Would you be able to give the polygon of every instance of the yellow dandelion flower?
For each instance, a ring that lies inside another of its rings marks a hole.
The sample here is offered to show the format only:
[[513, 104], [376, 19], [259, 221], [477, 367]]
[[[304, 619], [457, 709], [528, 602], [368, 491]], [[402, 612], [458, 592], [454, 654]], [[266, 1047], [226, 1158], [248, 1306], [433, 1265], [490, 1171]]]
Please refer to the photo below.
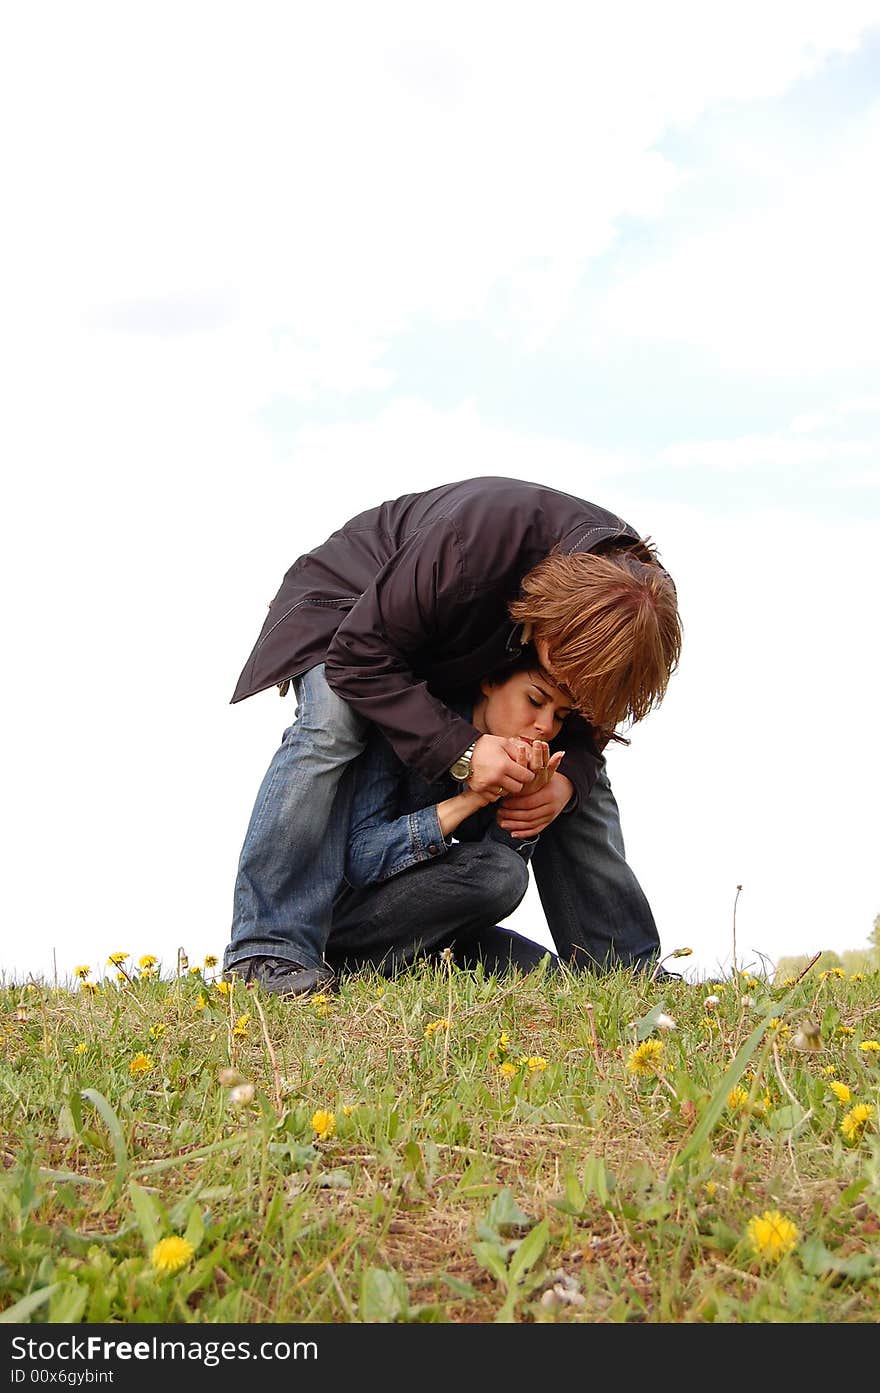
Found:
[[680, 947], [672, 952], [671, 957], [677, 959], [686, 957], [693, 954], [693, 949], [690, 947]]
[[786, 977], [783, 981], [782, 986], [789, 987], [795, 985], [796, 979], [792, 977]]
[[164, 1274], [174, 1274], [180, 1270], [189, 1263], [194, 1255], [195, 1250], [192, 1244], [185, 1238], [175, 1235], [159, 1240], [153, 1247], [151, 1253], [151, 1262], [158, 1271]]
[[196, 965], [189, 968], [189, 975], [196, 977], [200, 977], [202, 969], [197, 965]]
[[509, 1045], [509, 1033], [506, 1031], [502, 1031], [498, 1037], [497, 1048], [505, 1051]]
[[80, 1042], [75, 1046], [74, 1053], [78, 1055], [81, 1055], [87, 1052], [88, 1046], [86, 1042]]
[[864, 972], [857, 972], [850, 975], [850, 981], [857, 982], [861, 982], [866, 980]]
[[160, 1039], [166, 1035], [167, 1031], [167, 1026], [163, 1023], [157, 1023], [150, 1027], [149, 1033], [152, 1038], [156, 1039]]
[[94, 995], [98, 994], [100, 989], [97, 983], [82, 980], [80, 984], [80, 990], [85, 994], [94, 996]]
[[92, 969], [86, 965], [79, 965], [74, 968], [74, 975], [82, 981], [89, 977]]
[[768, 1022], [769, 1029], [778, 1030], [783, 1022], [781, 1017], [773, 1017]]
[[847, 1105], [851, 1102], [852, 1096], [850, 1088], [843, 1082], [834, 1081], [829, 1084], [830, 1089], [841, 1105]]
[[217, 980], [213, 985], [215, 990], [224, 997], [229, 995], [231, 990], [231, 984], [224, 980]]
[[840, 967], [836, 967], [831, 970], [831, 975], [838, 979], [844, 979], [846, 976], [845, 970]]
[[109, 955], [107, 961], [114, 966], [120, 966], [129, 956], [128, 952], [120, 951]]
[[837, 1071], [834, 1065], [823, 1066], [820, 1072], [823, 1076], [833, 1077]]
[[382, 986], [376, 986], [376, 994], [377, 998], [383, 997], [385, 993], [385, 988]]
[[342, 1110], [345, 1117], [350, 1117], [355, 1111], [357, 1107], [357, 1104], [343, 1104]]
[[129, 1071], [132, 1076], [137, 1076], [152, 1071], [155, 1066], [153, 1058], [143, 1052], [139, 1052], [131, 1060], [129, 1064]]
[[247, 1038], [250, 1018], [250, 1014], [243, 1014], [236, 1020], [232, 1033], [234, 1037], [243, 1038]]
[[717, 1028], [718, 1028], [718, 1022], [710, 1016], [704, 1015], [700, 1021], [700, 1026], [705, 1030], [710, 1032]]
[[124, 971], [119, 971], [116, 975], [116, 979], [118, 982], [123, 983], [129, 980], [127, 975]]
[[749, 1096], [748, 1092], [741, 1087], [737, 1086], [727, 1096], [727, 1106], [732, 1111], [738, 1111], [742, 1109], [747, 1105]]
[[207, 969], [212, 969], [218, 966], [219, 960], [217, 956], [210, 954], [205, 956], [203, 965]]
[[446, 1018], [440, 1018], [428, 1023], [425, 1028], [425, 1037], [429, 1038], [434, 1035], [437, 1031], [443, 1030], [448, 1031], [450, 1028], [450, 1021]]
[[547, 1060], [540, 1056], [528, 1056], [525, 1062], [530, 1072], [543, 1072], [547, 1067]]
[[861, 1051], [869, 1055], [876, 1055], [880, 1054], [880, 1042], [871, 1039], [861, 1042], [859, 1047]]
[[509, 1061], [505, 1061], [498, 1066], [498, 1072], [505, 1078], [513, 1078], [517, 1073], [516, 1065]]
[[194, 1009], [195, 1012], [199, 1012], [204, 1010], [208, 1004], [207, 1000], [203, 993], [200, 992], [199, 996], [195, 1004]]
[[336, 1128], [336, 1121], [334, 1112], [322, 1109], [316, 1111], [311, 1118], [311, 1126], [319, 1140], [325, 1140], [333, 1136]]
[[664, 1054], [664, 1046], [662, 1041], [655, 1039], [649, 1039], [644, 1041], [635, 1048], [628, 1057], [626, 1066], [629, 1071], [638, 1076], [650, 1076], [656, 1073], [662, 1063]]
[[769, 1210], [750, 1220], [747, 1229], [747, 1237], [752, 1250], [759, 1259], [770, 1261], [777, 1261], [796, 1247], [800, 1237], [797, 1226], [777, 1210]]
[[843, 1117], [840, 1126], [840, 1131], [848, 1141], [855, 1144], [861, 1140], [868, 1123], [872, 1119], [875, 1110], [872, 1105], [862, 1103], [855, 1106]]
[[714, 1199], [716, 1193], [717, 1187], [716, 1183], [712, 1181], [709, 1181], [704, 1183], [704, 1191], [708, 1199]]
[[158, 958], [154, 955], [150, 954], [146, 954], [138, 959], [138, 967], [142, 970], [149, 970], [155, 967], [158, 962]]
[[839, 1025], [837, 1028], [837, 1033], [846, 1036], [852, 1036], [855, 1032], [855, 1028], [847, 1025]]

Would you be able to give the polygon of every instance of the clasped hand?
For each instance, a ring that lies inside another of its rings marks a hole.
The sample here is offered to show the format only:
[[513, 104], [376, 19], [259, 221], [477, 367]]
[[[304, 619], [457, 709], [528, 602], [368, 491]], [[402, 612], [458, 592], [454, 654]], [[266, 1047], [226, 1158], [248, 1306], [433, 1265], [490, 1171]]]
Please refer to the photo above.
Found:
[[573, 795], [573, 785], [567, 777], [557, 772], [565, 751], [559, 751], [551, 756], [547, 742], [484, 735], [476, 744], [469, 788], [481, 796], [485, 803], [498, 802], [497, 824], [518, 840], [535, 837], [560, 814]]

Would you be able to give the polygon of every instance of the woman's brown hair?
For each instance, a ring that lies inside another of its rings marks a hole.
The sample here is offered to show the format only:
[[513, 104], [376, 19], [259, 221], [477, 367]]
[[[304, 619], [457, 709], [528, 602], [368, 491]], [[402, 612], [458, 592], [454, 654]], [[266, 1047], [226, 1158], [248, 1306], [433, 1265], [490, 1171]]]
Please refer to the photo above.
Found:
[[519, 597], [508, 606], [512, 619], [531, 625], [530, 640], [543, 639], [547, 644], [554, 678], [572, 692], [580, 712], [605, 739], [612, 739], [617, 725], [639, 721], [661, 702], [680, 655], [682, 632], [674, 583], [660, 563], [649, 540], [637, 547], [596, 553], [552, 553], [524, 576]]

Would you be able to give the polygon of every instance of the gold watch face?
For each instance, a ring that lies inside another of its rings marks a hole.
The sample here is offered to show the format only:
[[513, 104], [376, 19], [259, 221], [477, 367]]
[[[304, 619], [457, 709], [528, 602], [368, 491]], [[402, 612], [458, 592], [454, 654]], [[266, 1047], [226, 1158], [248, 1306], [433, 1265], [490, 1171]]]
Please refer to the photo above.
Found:
[[470, 772], [470, 760], [463, 758], [459, 758], [451, 768], [452, 777], [459, 781], [466, 780]]

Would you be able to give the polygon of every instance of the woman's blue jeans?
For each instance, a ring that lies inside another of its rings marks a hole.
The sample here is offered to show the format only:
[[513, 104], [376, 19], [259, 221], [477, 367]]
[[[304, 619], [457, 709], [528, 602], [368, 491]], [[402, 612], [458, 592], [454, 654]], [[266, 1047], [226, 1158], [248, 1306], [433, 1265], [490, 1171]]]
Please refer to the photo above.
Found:
[[[333, 905], [342, 890], [352, 790], [351, 764], [365, 746], [368, 725], [329, 688], [321, 664], [295, 680], [296, 720], [286, 731], [259, 790], [242, 849], [235, 888], [232, 934], [223, 959], [226, 970], [257, 956], [271, 956], [312, 968], [322, 966], [333, 925]], [[651, 909], [626, 859], [617, 805], [603, 766], [589, 799], [572, 813], [559, 816], [539, 837], [531, 861], [547, 923], [559, 957], [575, 970], [651, 966], [659, 954], [659, 939]], [[417, 884], [440, 888], [444, 877], [430, 878], [452, 853], [429, 865]], [[478, 864], [463, 857], [460, 872], [479, 875]], [[447, 906], [451, 925], [462, 906], [451, 901]], [[408, 934], [409, 924], [401, 923], [401, 936]]]

